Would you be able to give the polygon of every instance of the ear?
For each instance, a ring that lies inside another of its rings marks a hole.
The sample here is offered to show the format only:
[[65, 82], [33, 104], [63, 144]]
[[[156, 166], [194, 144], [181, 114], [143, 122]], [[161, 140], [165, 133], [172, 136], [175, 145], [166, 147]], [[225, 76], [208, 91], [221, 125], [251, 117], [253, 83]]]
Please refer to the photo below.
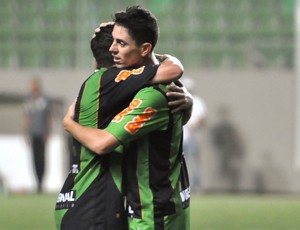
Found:
[[146, 56], [150, 53], [151, 53], [152, 48], [152, 44], [148, 43], [143, 43], [141, 46], [141, 54], [142, 56]]

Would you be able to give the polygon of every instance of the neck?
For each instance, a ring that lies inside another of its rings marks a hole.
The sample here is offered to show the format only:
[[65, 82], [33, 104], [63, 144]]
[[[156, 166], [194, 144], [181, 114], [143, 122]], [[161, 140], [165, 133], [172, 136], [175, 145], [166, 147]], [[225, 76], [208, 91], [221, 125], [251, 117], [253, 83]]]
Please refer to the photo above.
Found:
[[155, 52], [151, 52], [145, 59], [144, 61], [144, 65], [150, 65], [157, 64], [155, 65], [159, 64], [159, 62], [154, 53]]
[[153, 51], [151, 54], [151, 59], [153, 60], [153, 64], [157, 64], [155, 65], [159, 64], [159, 62], [154, 53]]

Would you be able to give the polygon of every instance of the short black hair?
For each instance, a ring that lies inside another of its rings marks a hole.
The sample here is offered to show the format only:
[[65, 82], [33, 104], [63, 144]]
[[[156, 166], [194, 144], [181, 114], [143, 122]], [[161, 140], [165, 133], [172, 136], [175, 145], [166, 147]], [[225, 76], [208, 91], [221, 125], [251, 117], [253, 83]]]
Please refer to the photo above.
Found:
[[101, 27], [99, 32], [96, 32], [94, 37], [91, 39], [90, 46], [94, 57], [97, 63], [97, 68], [99, 69], [103, 67], [110, 67], [115, 64], [114, 63], [112, 55], [109, 51], [109, 49], [113, 41], [112, 35], [113, 25], [108, 25], [104, 27]]
[[138, 5], [135, 6], [127, 7], [125, 11], [116, 12], [114, 16], [114, 20], [115, 24], [122, 26], [128, 29], [128, 33], [135, 41], [138, 46], [142, 45], [144, 43], [148, 42], [152, 45], [152, 49], [154, 48], [157, 42], [159, 34], [159, 30], [156, 17], [152, 14], [149, 10], [145, 9]]

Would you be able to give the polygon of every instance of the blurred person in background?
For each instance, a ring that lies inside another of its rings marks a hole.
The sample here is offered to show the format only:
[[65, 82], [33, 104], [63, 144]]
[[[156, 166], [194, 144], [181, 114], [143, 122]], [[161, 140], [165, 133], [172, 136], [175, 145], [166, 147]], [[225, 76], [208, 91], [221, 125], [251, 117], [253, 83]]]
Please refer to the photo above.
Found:
[[239, 191], [240, 187], [240, 181], [243, 164], [242, 163], [245, 151], [243, 142], [242, 137], [237, 129], [231, 119], [231, 112], [229, 107], [222, 105], [218, 110], [218, 120], [212, 128], [212, 140], [215, 152], [219, 156], [220, 162], [220, 174], [224, 183], [225, 188], [228, 192], [235, 193]]
[[30, 94], [23, 104], [23, 130], [26, 142], [31, 150], [33, 159], [34, 171], [37, 181], [37, 190], [40, 194], [43, 189], [43, 183], [45, 168], [45, 151], [50, 131], [51, 125], [51, 108], [49, 99], [45, 95], [42, 90], [41, 83], [37, 78], [33, 78], [30, 82]]
[[191, 186], [191, 191], [196, 193], [200, 191], [201, 173], [200, 154], [201, 156], [201, 141], [199, 136], [199, 132], [200, 132], [204, 125], [205, 119], [207, 115], [207, 110], [206, 105], [203, 99], [198, 96], [195, 91], [195, 87], [196, 85], [193, 79], [187, 77], [182, 80], [184, 84], [188, 91], [192, 94], [193, 98], [193, 107], [192, 114], [190, 119], [186, 125], [184, 125], [183, 145], [183, 149], [189, 171], [190, 182]]

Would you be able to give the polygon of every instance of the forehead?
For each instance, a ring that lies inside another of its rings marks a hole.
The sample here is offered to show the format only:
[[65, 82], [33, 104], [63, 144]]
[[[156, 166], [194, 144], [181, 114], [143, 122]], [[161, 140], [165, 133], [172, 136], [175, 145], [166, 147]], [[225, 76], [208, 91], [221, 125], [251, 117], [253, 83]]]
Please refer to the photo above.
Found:
[[122, 26], [116, 24], [113, 29], [112, 35], [114, 39], [118, 39], [123, 40], [128, 42], [133, 41], [133, 38], [129, 35], [128, 30], [128, 29]]

